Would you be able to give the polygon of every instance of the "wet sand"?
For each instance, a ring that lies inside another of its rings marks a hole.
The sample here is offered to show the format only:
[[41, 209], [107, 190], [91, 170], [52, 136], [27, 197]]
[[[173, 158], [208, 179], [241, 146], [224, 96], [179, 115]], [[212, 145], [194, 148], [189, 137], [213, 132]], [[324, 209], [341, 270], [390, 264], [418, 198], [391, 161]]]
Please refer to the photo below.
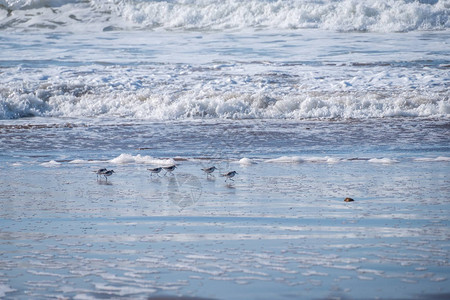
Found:
[[[216, 171], [214, 177], [207, 177], [200, 169], [205, 166], [203, 161], [179, 161], [173, 176], [150, 176], [149, 164], [129, 163], [46, 162], [37, 164], [5, 164], [1, 167], [2, 177], [0, 193], [8, 196], [0, 201], [0, 295], [7, 299], [66, 297], [77, 299], [108, 298], [196, 297], [214, 299], [322, 299], [326, 298], [357, 299], [418, 299], [448, 296], [449, 259], [448, 164], [432, 161], [389, 163], [354, 160], [335, 163], [319, 162], [283, 163], [279, 160], [268, 162], [244, 160], [220, 165], [238, 172], [233, 182], [227, 183]], [[102, 165], [117, 172], [106, 180], [97, 180], [94, 170]], [[352, 197], [355, 202], [344, 202], [345, 197]]]

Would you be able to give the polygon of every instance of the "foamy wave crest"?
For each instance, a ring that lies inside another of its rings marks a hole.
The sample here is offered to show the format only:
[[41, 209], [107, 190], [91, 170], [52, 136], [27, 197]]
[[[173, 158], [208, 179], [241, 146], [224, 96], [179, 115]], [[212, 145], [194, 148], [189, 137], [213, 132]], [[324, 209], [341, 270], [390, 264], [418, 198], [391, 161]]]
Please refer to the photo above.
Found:
[[223, 93], [210, 90], [200, 90], [184, 91], [177, 94], [156, 94], [150, 89], [144, 89], [135, 93], [126, 91], [110, 93], [91, 93], [79, 95], [54, 93], [56, 95], [40, 94], [39, 89], [33, 93], [18, 94], [13, 92], [6, 97], [0, 94], [0, 119], [12, 119], [37, 116], [48, 117], [72, 117], [76, 118], [85, 117], [113, 117], [154, 120], [171, 120], [196, 118], [251, 119], [255, 118], [290, 119], [350, 119], [394, 117], [450, 117], [450, 99], [438, 93], [434, 96], [404, 92], [387, 96], [376, 92], [357, 92], [353, 93], [329, 92], [311, 92], [305, 91], [301, 94], [293, 94], [285, 95], [257, 93], [252, 94], [241, 91], [227, 92]]
[[[30, 0], [0, 0], [0, 5], [8, 11], [1, 19], [0, 27], [39, 28], [53, 29], [60, 26], [65, 27], [70, 26], [70, 30], [86, 30], [86, 24], [89, 24], [89, 30], [123, 30], [136, 29], [143, 30], [160, 28], [170, 30], [217, 30], [255, 28], [290, 29], [307, 28], [317, 28], [341, 31], [379, 31], [383, 32], [425, 30], [441, 30], [449, 27], [449, 1], [429, 0], [410, 1], [386, 0], [361, 1], [353, 0], [336, 1], [330, 0], [326, 1], [308, 0], [299, 1], [291, 0], [286, 1], [254, 0], [247, 1], [229, 0], [218, 1], [206, 0], [184, 0], [172, 1], [150, 0], [146, 1], [136, 0], [94, 0], [90, 1]], [[32, 13], [25, 11], [33, 9]]]
[[56, 167], [62, 164], [53, 160], [52, 160], [48, 162], [41, 163], [42, 166], [47, 167]]
[[127, 154], [123, 153], [117, 157], [110, 160], [109, 162], [115, 164], [128, 164], [133, 163], [142, 164], [163, 165], [170, 165], [174, 164], [174, 160], [172, 159], [164, 159], [156, 158], [149, 156], [142, 156], [139, 154], [134, 156], [130, 154]]
[[391, 164], [398, 163], [398, 161], [394, 159], [388, 158], [371, 158], [373, 159], [369, 159], [368, 162], [378, 164]]
[[44, 7], [59, 7], [69, 3], [73, 3], [82, 2], [78, 0], [0, 0], [0, 5], [2, 5], [6, 8], [11, 10], [15, 10], [22, 9], [20, 10], [31, 9], [36, 9]]
[[302, 158], [298, 156], [282, 156], [282, 157], [271, 159], [266, 160], [265, 162], [268, 163], [303, 163], [305, 160]]
[[338, 163], [344, 161], [344, 159], [340, 158], [324, 156], [326, 157], [309, 157], [289, 156], [282, 156], [282, 157], [271, 159], [265, 160], [266, 163], [288, 163], [292, 164], [303, 163], [326, 163], [331, 164]]
[[241, 165], [246, 166], [250, 166], [257, 163], [253, 160], [249, 158], [243, 157], [245, 158], [243, 158], [236, 162], [239, 163]]
[[450, 162], [450, 157], [440, 156], [439, 157], [433, 158], [415, 158], [414, 161], [423, 162]]

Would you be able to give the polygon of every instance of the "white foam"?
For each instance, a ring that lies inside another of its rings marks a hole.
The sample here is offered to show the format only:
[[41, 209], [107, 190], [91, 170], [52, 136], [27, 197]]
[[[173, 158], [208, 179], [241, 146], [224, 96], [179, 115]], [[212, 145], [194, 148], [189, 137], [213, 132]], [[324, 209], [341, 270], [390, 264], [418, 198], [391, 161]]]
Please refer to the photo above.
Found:
[[89, 161], [80, 159], [76, 159], [69, 162], [71, 164], [85, 164], [89, 163]]
[[74, 300], [95, 300], [98, 298], [94, 296], [93, 296], [83, 293], [79, 293], [74, 296]]
[[308, 270], [310, 271], [302, 272], [303, 277], [304, 276], [328, 276], [329, 274], [324, 272], [320, 272], [312, 270]]
[[[94, 0], [88, 2], [82, 1], [40, 0], [0, 0], [0, 5], [13, 10], [13, 17], [24, 22], [13, 22], [8, 26], [23, 29], [55, 29], [57, 22], [62, 26], [70, 26], [71, 30], [121, 30], [134, 29], [147, 30], [151, 29], [180, 30], [218, 30], [254, 28], [276, 28], [280, 29], [317, 28], [341, 31], [372, 31], [391, 32], [421, 30], [441, 30], [449, 27], [448, 6], [445, 1], [407, 1], [385, 0], [356, 1], [352, 0], [336, 1], [329, 0], [321, 1], [306, 0], [302, 1], [263, 1], [259, 0], [239, 1], [234, 0], [212, 1], [195, 0], [191, 1], [140, 1], [118, 0], [114, 1]], [[33, 13], [27, 12], [33, 8]]]
[[[0, 31], [17, 31], [8, 33], [1, 55], [0, 100], [0, 119], [32, 117], [94, 118], [98, 117], [167, 120], [194, 118], [246, 118], [307, 119], [414, 117], [448, 118], [450, 114], [450, 93], [448, 89], [447, 30], [449, 26], [448, 9], [441, 0], [433, 5], [415, 1], [374, 0], [366, 1], [345, 0], [341, 1], [265, 1], [261, 0], [187, 1], [90, 1], [0, 0], [0, 5], [13, 9], [9, 18], [6, 10], [0, 8]], [[335, 31], [413, 31], [422, 29], [437, 30], [424, 39], [422, 33], [360, 34]], [[44, 41], [52, 36], [52, 43], [30, 43], [30, 30], [37, 41]], [[115, 33], [103, 32], [104, 27], [122, 28]], [[299, 27], [320, 28], [298, 30]]]
[[323, 157], [311, 157], [305, 158], [303, 159], [307, 162], [324, 163], [335, 164], [333, 163], [338, 163], [342, 160], [340, 158], [330, 157], [327, 156]]
[[[282, 156], [277, 158], [269, 159], [264, 160], [264, 162], [269, 163], [320, 163], [334, 164], [344, 162], [351, 162], [355, 160], [336, 157], [331, 157], [327, 156], [321, 157], [311, 157], [289, 156]], [[395, 159], [389, 158], [372, 158], [368, 159], [362, 159], [371, 163], [380, 164], [393, 164], [401, 162]], [[438, 157], [436, 158], [417, 158], [412, 161], [450, 161], [450, 159], [446, 157]]]
[[150, 156], [142, 156], [139, 154], [134, 156], [130, 154], [122, 153], [117, 157], [110, 160], [109, 162], [115, 164], [129, 164], [133, 163], [142, 164], [165, 165], [170, 165], [175, 163], [173, 159], [162, 159], [154, 158]]
[[373, 158], [368, 160], [368, 162], [372, 163], [383, 164], [391, 164], [398, 163], [398, 161], [393, 159], [387, 158]]
[[423, 162], [448, 162], [450, 161], [450, 157], [440, 156], [439, 157], [433, 158], [415, 158], [414, 161]]
[[9, 286], [4, 284], [0, 284], [0, 297], [5, 297], [6, 295], [6, 293], [8, 293], [16, 291], [17, 290], [13, 289]]
[[448, 278], [443, 276], [436, 276], [438, 277], [434, 277], [430, 278], [430, 281], [436, 282], [440, 282], [447, 281]]
[[114, 286], [106, 284], [100, 283], [95, 283], [95, 289], [109, 295], [117, 295], [122, 297], [125, 296], [129, 296], [142, 293], [148, 294], [152, 294], [156, 292], [158, 290], [151, 288], [145, 288], [129, 286]]
[[[176, 79], [163, 85], [159, 82], [148, 81], [149, 88], [142, 88], [136, 91], [127, 88], [134, 81], [133, 76], [140, 76], [141, 70], [137, 69], [128, 77], [123, 77], [118, 70], [107, 70], [114, 81], [100, 86], [87, 83], [81, 88], [89, 92], [81, 93], [78, 86], [50, 85], [46, 87], [45, 93], [40, 92], [39, 81], [31, 76], [26, 80], [28, 87], [18, 88], [16, 82], [9, 82], [11, 77], [3, 77], [0, 81], [4, 90], [8, 94], [7, 98], [0, 94], [0, 119], [10, 119], [34, 116], [51, 117], [123, 117], [141, 119], [167, 120], [193, 118], [276, 118], [287, 119], [324, 118], [357, 118], [405, 117], [450, 117], [450, 100], [444, 96], [450, 92], [441, 91], [438, 83], [436, 92], [429, 90], [425, 93], [406, 87], [405, 90], [397, 89], [389, 95], [372, 90], [374, 84], [363, 77], [366, 82], [362, 82], [352, 92], [344, 93], [338, 88], [331, 90], [325, 85], [312, 87], [318, 83], [312, 78], [299, 78], [298, 81], [311, 86], [305, 90], [294, 90], [287, 86], [280, 85], [274, 90], [271, 84], [263, 85], [229, 86], [221, 83], [226, 78], [218, 78], [215, 87], [216, 91], [211, 91], [211, 87], [207, 83], [194, 84], [195, 78], [185, 77]], [[179, 91], [180, 80], [193, 83], [188, 91]], [[395, 84], [396, 79], [392, 78], [382, 82], [379, 88], [385, 88]], [[251, 93], [261, 88], [267, 89], [271, 96]], [[85, 81], [96, 80], [97, 72], [85, 76]], [[66, 77], [61, 76], [60, 81], [70, 80], [70, 74], [78, 70], [70, 70]], [[264, 79], [258, 75], [251, 80], [255, 83]], [[207, 78], [215, 76], [206, 71], [202, 74]], [[35, 90], [34, 94], [28, 93], [31, 87]], [[418, 80], [412, 84], [424, 85]], [[327, 72], [324, 68], [315, 72]], [[174, 71], [167, 68], [168, 73]], [[406, 74], [398, 74], [399, 78]], [[119, 86], [116, 81], [122, 81]], [[314, 91], [319, 88], [322, 92]], [[271, 80], [280, 80], [276, 77]]]
[[327, 156], [323, 157], [311, 157], [289, 156], [283, 156], [278, 158], [265, 160], [265, 162], [270, 163], [301, 163], [305, 162], [312, 163], [327, 163], [331, 164], [338, 163], [342, 161], [344, 161], [344, 159], [335, 157], [331, 157]]
[[55, 167], [61, 165], [61, 163], [55, 161], [55, 160], [51, 160], [48, 162], [41, 163], [42, 166], [47, 167]]
[[251, 165], [252, 165], [257, 163], [253, 160], [248, 158], [243, 158], [238, 161], [239, 164], [248, 166]]
[[374, 277], [366, 276], [358, 275], [357, 278], [361, 280], [367, 280], [369, 281], [374, 280]]
[[268, 163], [301, 163], [305, 160], [298, 156], [284, 156], [277, 158], [273, 159], [269, 159], [264, 162]]

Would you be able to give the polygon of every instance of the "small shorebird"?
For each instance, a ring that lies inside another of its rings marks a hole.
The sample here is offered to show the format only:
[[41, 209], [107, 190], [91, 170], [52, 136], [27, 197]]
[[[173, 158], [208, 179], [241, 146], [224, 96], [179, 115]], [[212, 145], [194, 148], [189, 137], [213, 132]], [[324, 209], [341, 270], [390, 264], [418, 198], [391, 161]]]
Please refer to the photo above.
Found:
[[106, 177], [105, 178], [107, 182], [107, 177], [111, 176], [114, 172], [115, 174], [114, 170], [109, 170], [105, 172], [102, 174]]
[[96, 171], [93, 172], [97, 174], [97, 180], [99, 176], [100, 175], [104, 175], [104, 173], [108, 171], [107, 170], [106, 168], [103, 168], [99, 169]]
[[233, 177], [237, 174], [239, 174], [235, 171], [230, 171], [230, 172], [223, 174], [220, 175], [223, 177], [227, 177], [225, 181], [227, 181], [229, 179], [233, 181], [235, 181], [231, 178]]
[[168, 173], [172, 173], [176, 167], [176, 165], [170, 165], [172, 166], [164, 167], [162, 168], [167, 172], [163, 175], [166, 175]]
[[214, 166], [207, 168], [202, 168], [202, 170], [208, 175], [206, 176], [212, 175], [212, 174], [217, 168]]
[[146, 169], [151, 172], [151, 177], [153, 174], [157, 174], [159, 176], [158, 172], [159, 173], [160, 173], [162, 169], [162, 167], [156, 167], [158, 168]]

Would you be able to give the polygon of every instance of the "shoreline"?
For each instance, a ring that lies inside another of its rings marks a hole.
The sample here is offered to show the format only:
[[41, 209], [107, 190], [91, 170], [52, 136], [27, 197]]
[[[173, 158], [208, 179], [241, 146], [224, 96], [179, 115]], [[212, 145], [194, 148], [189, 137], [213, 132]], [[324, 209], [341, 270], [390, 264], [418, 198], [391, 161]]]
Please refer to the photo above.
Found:
[[[9, 175], [0, 185], [0, 192], [9, 197], [1, 201], [0, 230], [3, 266], [0, 270], [0, 279], [6, 299], [48, 295], [79, 298], [118, 297], [148, 298], [171, 295], [217, 299], [260, 299], [266, 297], [274, 299], [346, 297], [361, 299], [370, 294], [383, 298], [401, 298], [428, 297], [426, 291], [435, 290], [442, 295], [449, 293], [446, 283], [449, 277], [446, 248], [449, 244], [448, 189], [445, 185], [448, 163], [422, 162], [418, 164], [410, 162], [391, 165], [361, 163], [341, 164], [285, 164], [261, 163], [249, 165], [232, 165], [239, 171], [230, 185], [221, 177], [206, 179], [199, 162], [183, 161], [173, 176], [151, 177], [145, 164], [130, 163], [121, 165], [107, 181], [97, 181], [90, 164], [74, 164], [64, 163], [50, 167], [27, 165], [6, 168]], [[350, 203], [343, 202], [349, 196], [356, 200]]]

